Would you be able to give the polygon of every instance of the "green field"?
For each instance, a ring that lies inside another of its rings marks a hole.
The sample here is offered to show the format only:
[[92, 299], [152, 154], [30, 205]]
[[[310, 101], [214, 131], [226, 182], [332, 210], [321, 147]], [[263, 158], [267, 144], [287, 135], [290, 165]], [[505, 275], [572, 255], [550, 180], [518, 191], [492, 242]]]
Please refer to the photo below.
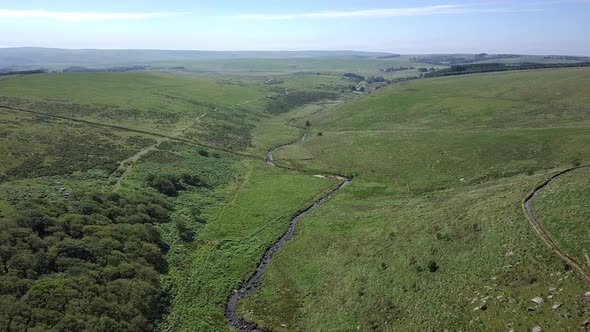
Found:
[[[458, 78], [432, 79], [403, 83], [307, 118], [312, 124], [312, 134], [305, 143], [287, 147], [277, 153], [282, 164], [354, 175], [353, 183], [330, 204], [305, 220], [296, 239], [279, 254], [269, 271], [263, 289], [245, 301], [242, 311], [249, 318], [275, 330], [284, 322], [293, 330], [350, 330], [354, 329], [467, 330], [529, 329], [536, 324], [548, 329], [565, 329], [578, 326], [590, 312], [584, 298], [585, 286], [536, 236], [530, 228], [520, 206], [522, 198], [547, 174], [577, 162], [590, 160], [588, 115], [588, 82], [590, 72], [587, 68], [478, 75]], [[537, 307], [530, 299], [542, 296], [546, 303]], [[550, 309], [554, 303], [562, 304], [558, 311]], [[584, 242], [580, 241], [571, 244], [582, 249]]]
[[[344, 72], [378, 76], [382, 67], [415, 65], [410, 56], [381, 60], [373, 56], [366, 58], [340, 57], [185, 59], [188, 70], [181, 75], [154, 71], [137, 73], [54, 73], [0, 78], [0, 330], [117, 330], [230, 331], [224, 311], [228, 296], [252, 274], [264, 252], [285, 232], [292, 216], [337, 187], [340, 181], [327, 174], [349, 176], [353, 181], [328, 202], [302, 218], [294, 237], [273, 257], [261, 288], [239, 303], [238, 312], [248, 320], [273, 330], [305, 331], [478, 330], [529, 330], [537, 324], [545, 330], [576, 330], [590, 314], [585, 294], [589, 287], [536, 237], [521, 208], [522, 198], [543, 179], [574, 164], [590, 162], [590, 70], [576, 68], [494, 73], [399, 82], [367, 94], [352, 91]], [[588, 169], [580, 169], [552, 182], [532, 204], [542, 223], [567, 252], [586, 266]], [[276, 167], [265, 162], [268, 150], [282, 145], [273, 155]], [[543, 297], [543, 305], [531, 302], [534, 297]], [[387, 79], [407, 75], [393, 71]], [[166, 60], [165, 67], [178, 61]]]

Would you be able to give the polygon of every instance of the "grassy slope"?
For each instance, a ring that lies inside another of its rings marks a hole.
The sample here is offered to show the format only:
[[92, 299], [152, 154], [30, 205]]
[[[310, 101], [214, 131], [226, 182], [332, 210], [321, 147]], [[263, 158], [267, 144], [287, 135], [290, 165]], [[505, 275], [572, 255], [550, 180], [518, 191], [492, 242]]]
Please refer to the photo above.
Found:
[[338, 111], [320, 114], [313, 121], [324, 130], [342, 131], [346, 130], [363, 131], [374, 130], [431, 129], [466, 130], [563, 127], [587, 127], [589, 120], [585, 111], [590, 101], [590, 96], [584, 88], [590, 84], [590, 72], [587, 68], [558, 69], [556, 70], [528, 71], [520, 73], [502, 73], [476, 74], [461, 78], [441, 78], [402, 83], [386, 91], [376, 93], [353, 104], [344, 105]]
[[240, 167], [241, 171], [231, 185], [217, 194], [220, 201], [207, 207], [203, 210], [208, 222], [198, 233], [195, 243], [191, 245], [177, 246], [169, 255], [173, 266], [167, 280], [172, 288], [173, 300], [168, 324], [175, 330], [220, 330], [225, 328], [226, 324], [223, 312], [226, 300], [232, 289], [238, 288], [242, 280], [250, 275], [266, 248], [284, 232], [292, 215], [303, 206], [308, 205], [324, 191], [335, 185], [331, 180], [324, 180], [270, 168], [261, 162], [248, 161]]
[[[267, 247], [285, 231], [291, 216], [302, 207], [308, 205], [337, 183], [329, 179], [320, 179], [270, 167], [261, 161], [243, 159], [223, 153], [218, 158], [198, 156], [196, 149], [182, 144], [169, 144], [162, 147], [160, 152], [146, 156], [137, 164], [123, 182], [123, 190], [132, 190], [143, 185], [148, 174], [175, 174], [186, 173], [200, 175], [214, 188], [186, 191], [171, 199], [175, 206], [170, 223], [161, 226], [166, 241], [171, 247], [167, 256], [171, 270], [162, 280], [173, 298], [169, 316], [165, 324], [175, 330], [223, 330], [226, 326], [223, 310], [229, 293], [239, 286], [240, 282], [250, 274]], [[175, 226], [175, 222], [185, 222], [195, 231], [195, 239], [191, 242], [182, 241]], [[195, 209], [204, 221], [196, 222], [194, 218]]]
[[572, 255], [580, 264], [590, 271], [590, 259], [586, 256], [590, 254], [590, 205], [588, 201], [590, 194], [590, 171], [586, 168], [572, 172], [557, 179], [542, 191], [531, 205], [536, 215], [552, 236], [568, 254]]
[[[231, 123], [228, 118], [230, 114], [245, 125], [255, 122], [260, 115], [255, 111], [262, 109], [265, 90], [255, 87], [251, 87], [205, 78], [152, 73], [70, 73], [66, 74], [49, 74], [26, 76], [0, 81], [0, 104], [101, 123], [164, 134], [186, 128], [186, 125], [197, 122], [197, 116], [208, 114], [200, 122], [189, 127], [188, 133], [197, 136], [222, 122]], [[236, 107], [247, 101], [247, 106]]]
[[[200, 155], [202, 148], [180, 143], [165, 142], [127, 168], [120, 190], [137, 193], [146, 190], [146, 180], [149, 175], [197, 175], [208, 184], [207, 188], [188, 188], [170, 199], [174, 206], [170, 222], [160, 226], [164, 238], [170, 247], [167, 258], [171, 269], [161, 282], [172, 294], [171, 313], [165, 324], [179, 330], [222, 330], [227, 328], [223, 313], [226, 297], [253, 269], [266, 247], [282, 234], [295, 211], [311, 203], [325, 191], [337, 185], [332, 179], [322, 179], [270, 167], [262, 162], [263, 152], [274, 143], [273, 132], [263, 128], [261, 132], [268, 136], [260, 144], [260, 160], [256, 161], [209, 149], [209, 157]], [[265, 125], [276, 121], [263, 113], [264, 102], [261, 98], [270, 93], [266, 87], [254, 87], [200, 78], [153, 74], [102, 74], [56, 74], [20, 77], [2, 81], [1, 94], [20, 107], [42, 111], [56, 111], [62, 116], [170, 135], [179, 134], [181, 128], [186, 138], [195, 132], [204, 135], [196, 137], [208, 142], [218, 136], [208, 130], [218, 128], [218, 134], [246, 137], [260, 119], [266, 119]], [[156, 136], [42, 116], [0, 108], [1, 135], [3, 140], [0, 176], [10, 170], [24, 170], [30, 156], [42, 155], [40, 171], [6, 176], [0, 186], [0, 217], [18, 212], [13, 209], [14, 203], [46, 197], [61, 197], [60, 188], [85, 190], [107, 188], [113, 184], [108, 167], [98, 167], [103, 160], [112, 166], [154, 143]], [[156, 109], [164, 115], [181, 114], [174, 122], [164, 124], [148, 116]], [[185, 224], [194, 234], [194, 241], [180, 240], [177, 223]], [[225, 127], [248, 121], [250, 126], [246, 132], [233, 132]], [[129, 109], [137, 110], [136, 118], [118, 117]], [[103, 105], [116, 116], [105, 116], [95, 105]], [[297, 129], [281, 138], [290, 141], [299, 136]], [[292, 89], [309, 85], [295, 82]], [[313, 82], [333, 82], [332, 77]], [[62, 106], [71, 104], [80, 105], [74, 108]], [[284, 126], [285, 114], [278, 123]], [[292, 115], [307, 111], [297, 109]], [[195, 119], [205, 113], [206, 117]]]
[[[521, 198], [556, 166], [566, 166], [575, 160], [590, 160], [588, 104], [590, 71], [585, 68], [514, 73], [504, 73], [418, 81], [405, 83], [310, 118], [314, 132], [324, 132], [301, 145], [290, 147], [278, 153], [285, 163], [358, 175], [351, 186], [336, 197], [333, 204], [315, 212], [302, 223], [296, 239], [279, 254], [269, 271], [263, 289], [245, 301], [241, 311], [264, 325], [275, 328], [286, 322], [291, 330], [321, 329], [328, 330], [389, 330], [394, 328], [418, 330], [529, 329], [538, 323], [545, 329], [576, 328], [589, 313], [584, 297], [585, 285], [573, 274], [565, 270], [562, 262], [547, 249], [529, 228], [520, 206]], [[542, 296], [546, 303], [529, 312], [534, 296]], [[564, 303], [559, 310], [551, 310], [552, 303]], [[436, 272], [429, 271], [430, 262], [435, 262]], [[487, 310], [477, 310], [485, 301]]]
[[195, 62], [186, 66], [191, 70], [217, 73], [243, 75], [268, 75], [287, 74], [297, 72], [308, 72], [339, 73], [354, 72], [363, 75], [376, 75], [380, 68], [407, 66], [419, 66], [420, 64], [413, 63], [409, 61], [409, 57], [405, 56], [401, 58], [385, 59], [362, 59], [338, 57], [314, 58], [270, 59], [254, 59], [214, 60], [199, 62]]

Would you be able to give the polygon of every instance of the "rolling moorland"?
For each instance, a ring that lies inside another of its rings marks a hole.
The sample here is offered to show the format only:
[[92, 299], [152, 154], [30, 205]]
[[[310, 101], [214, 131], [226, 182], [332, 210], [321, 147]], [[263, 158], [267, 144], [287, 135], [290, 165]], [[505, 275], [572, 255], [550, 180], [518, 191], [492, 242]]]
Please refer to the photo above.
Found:
[[[259, 327], [274, 330], [483, 330], [578, 329], [590, 316], [589, 285], [580, 272], [570, 267], [537, 235], [523, 210], [523, 198], [551, 174], [590, 162], [589, 68], [544, 69], [419, 79], [354, 92], [345, 73], [388, 78], [414, 77], [422, 66], [450, 67], [449, 58], [427, 57], [418, 66], [410, 56], [395, 57], [306, 54], [297, 58], [250, 59], [161, 60], [162, 66], [187, 66], [182, 71], [158, 69], [121, 73], [55, 73], [0, 76], [0, 155], [0, 327], [5, 331], [152, 330], [184, 331], [231, 330], [226, 309], [228, 299], [254, 272], [262, 256], [289, 228], [292, 218], [341, 185], [344, 178], [352, 179], [346, 187], [298, 220], [294, 235], [273, 257], [264, 270], [262, 283], [237, 302], [237, 315]], [[541, 190], [530, 203], [536, 217], [558, 247], [590, 273], [588, 254], [588, 168], [580, 168], [558, 177]], [[384, 68], [416, 67], [387, 73]]]

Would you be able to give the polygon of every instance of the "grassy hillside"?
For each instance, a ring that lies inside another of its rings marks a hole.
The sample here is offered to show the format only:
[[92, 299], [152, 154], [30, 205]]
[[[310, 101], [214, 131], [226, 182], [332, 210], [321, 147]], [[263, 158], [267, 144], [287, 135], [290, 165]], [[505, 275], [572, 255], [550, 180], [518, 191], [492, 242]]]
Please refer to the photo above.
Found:
[[590, 272], [590, 234], [590, 207], [588, 201], [590, 194], [589, 180], [590, 171], [586, 168], [582, 168], [557, 179], [541, 192], [539, 196], [535, 198], [532, 207], [541, 222], [562, 248]]
[[574, 127], [587, 126], [588, 118], [585, 112], [590, 99], [585, 87], [590, 83], [589, 69], [585, 68], [483, 74], [476, 74], [460, 78], [440, 78], [401, 83], [392, 89], [371, 95], [354, 103], [342, 106], [338, 111], [320, 114], [312, 120], [324, 130], [342, 131], [346, 130], [365, 131], [376, 130], [419, 129], [431, 130], [436, 129], [463, 130], [561, 127]]
[[[286, 147], [275, 156], [283, 164], [355, 175], [353, 182], [326, 207], [311, 214], [301, 225], [295, 240], [284, 248], [271, 266], [262, 289], [244, 301], [241, 311], [249, 318], [275, 330], [285, 323], [289, 330], [393, 330], [529, 330], [537, 324], [547, 330], [577, 328], [590, 313], [584, 294], [588, 286], [538, 239], [522, 212], [521, 200], [543, 178], [576, 162], [590, 160], [588, 145], [590, 140], [588, 68], [477, 75], [406, 82], [298, 121], [311, 121], [311, 137], [302, 144]], [[534, 297], [543, 297], [543, 305], [532, 302]], [[558, 204], [554, 214], [569, 209]]]
[[[284, 97], [284, 91], [268, 85], [254, 85], [203, 78], [151, 73], [75, 73], [12, 77], [0, 81], [0, 136], [5, 144], [1, 146], [0, 187], [0, 327], [21, 330], [27, 329], [75, 331], [84, 330], [142, 330], [177, 329], [222, 330], [227, 327], [223, 312], [226, 298], [254, 268], [263, 251], [285, 230], [292, 214], [337, 184], [333, 181], [268, 166], [262, 154], [248, 155], [245, 150], [252, 144], [252, 131], [264, 121], [273, 121], [267, 105]], [[315, 100], [315, 88], [296, 84], [288, 89], [309, 102]], [[287, 111], [302, 101], [288, 99], [284, 106]]]
[[[232, 66], [220, 59], [197, 64], [210, 74], [221, 69], [241, 77], [239, 81], [160, 73], [58, 73], [0, 78], [0, 168], [0, 326], [18, 330], [227, 330], [224, 314], [226, 299], [254, 270], [262, 254], [283, 233], [294, 214], [337, 186], [337, 180], [320, 174], [332, 173], [355, 176], [351, 183], [328, 202], [301, 219], [295, 236], [273, 259], [260, 290], [239, 303], [239, 312], [247, 319], [276, 330], [529, 330], [536, 324], [547, 330], [576, 329], [590, 313], [584, 293], [588, 286], [538, 239], [522, 213], [521, 199], [545, 177], [570, 165], [590, 161], [589, 69], [567, 69], [500, 73], [420, 80], [396, 84], [367, 95], [351, 92], [344, 72], [372, 73], [384, 65], [410, 64], [410, 56], [390, 59], [241, 59]], [[570, 254], [585, 262], [585, 170], [579, 170], [553, 183], [533, 203], [541, 221]], [[264, 163], [268, 149], [287, 144], [273, 155], [279, 168]], [[323, 72], [293, 74], [304, 67]], [[118, 289], [133, 290], [116, 297]], [[530, 301], [542, 296], [543, 304]]]
[[207, 140], [211, 144], [227, 147], [231, 146], [241, 148], [249, 144], [249, 132], [261, 115], [266, 94], [264, 90], [211, 79], [160, 74], [134, 73], [69, 73], [67, 74], [48, 74], [18, 77], [14, 79], [0, 81], [0, 105], [51, 115], [88, 121], [105, 125], [120, 126], [136, 130], [165, 135], [174, 134], [187, 139]]

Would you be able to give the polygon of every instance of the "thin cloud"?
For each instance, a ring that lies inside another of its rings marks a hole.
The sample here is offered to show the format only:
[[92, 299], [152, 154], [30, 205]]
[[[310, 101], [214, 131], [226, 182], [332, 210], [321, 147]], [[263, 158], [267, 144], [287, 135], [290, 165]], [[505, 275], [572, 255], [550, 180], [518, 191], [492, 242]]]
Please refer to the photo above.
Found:
[[364, 17], [389, 17], [412, 16], [442, 15], [455, 14], [478, 13], [486, 12], [488, 13], [511, 12], [530, 11], [526, 9], [504, 8], [481, 8], [459, 5], [437, 5], [421, 7], [376, 9], [364, 10], [338, 11], [327, 11], [307, 13], [291, 14], [269, 14], [263, 13], [234, 15], [232, 18], [246, 20], [283, 20], [306, 19], [328, 19], [341, 18]]
[[0, 18], [10, 19], [41, 18], [69, 21], [98, 20], [125, 20], [148, 19], [176, 15], [181, 13], [166, 12], [154, 13], [118, 13], [96, 12], [60, 12], [40, 10], [14, 10], [0, 9]]

